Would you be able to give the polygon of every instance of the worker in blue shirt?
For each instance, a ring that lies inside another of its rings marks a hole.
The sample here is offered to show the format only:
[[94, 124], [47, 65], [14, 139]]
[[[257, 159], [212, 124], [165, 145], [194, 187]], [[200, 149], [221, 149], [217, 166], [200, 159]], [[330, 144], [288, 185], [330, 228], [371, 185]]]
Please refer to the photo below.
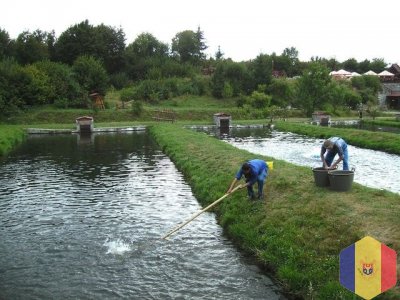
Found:
[[[326, 169], [335, 169], [340, 162], [343, 161], [343, 170], [349, 170], [349, 159], [346, 141], [339, 137], [332, 137], [326, 140], [325, 140], [321, 148], [320, 156], [323, 163], [323, 167]], [[339, 158], [332, 164], [333, 160], [337, 153]], [[327, 150], [327, 153], [324, 157], [324, 155]]]
[[257, 194], [258, 199], [263, 199], [263, 187], [265, 182], [268, 175], [268, 166], [264, 160], [258, 159], [253, 159], [243, 164], [237, 173], [230, 186], [227, 193], [231, 192], [238, 181], [244, 176], [246, 180], [246, 184], [242, 186], [247, 188], [249, 199], [253, 200], [256, 199], [253, 188], [253, 186], [257, 181], [258, 189], [258, 196]]

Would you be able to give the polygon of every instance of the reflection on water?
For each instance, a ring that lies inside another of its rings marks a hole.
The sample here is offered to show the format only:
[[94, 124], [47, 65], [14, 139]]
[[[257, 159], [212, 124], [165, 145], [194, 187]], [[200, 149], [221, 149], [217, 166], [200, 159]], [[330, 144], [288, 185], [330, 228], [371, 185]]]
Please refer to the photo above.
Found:
[[73, 135], [57, 136], [32, 136], [0, 164], [0, 299], [206, 299], [279, 299], [276, 289], [269, 278], [263, 275], [257, 267], [238, 253], [229, 241], [225, 239], [212, 213], [205, 213], [180, 231], [168, 241], [160, 239], [165, 233], [200, 209], [189, 187], [168, 157], [164, 155], [147, 134], [134, 132], [122, 134], [97, 134], [85, 139]]
[[[228, 135], [219, 135], [215, 129], [211, 129], [207, 130], [203, 128], [198, 130], [204, 131], [205, 130], [212, 134], [241, 149], [244, 149], [256, 154], [264, 155], [287, 161], [299, 165], [313, 167], [321, 166], [320, 155], [320, 149], [323, 139], [317, 139], [287, 132], [271, 131], [266, 128], [232, 128]], [[400, 156], [379, 151], [365, 149], [348, 145], [350, 168], [355, 168], [355, 172], [354, 181], [367, 186], [380, 189], [385, 189], [400, 194]]]

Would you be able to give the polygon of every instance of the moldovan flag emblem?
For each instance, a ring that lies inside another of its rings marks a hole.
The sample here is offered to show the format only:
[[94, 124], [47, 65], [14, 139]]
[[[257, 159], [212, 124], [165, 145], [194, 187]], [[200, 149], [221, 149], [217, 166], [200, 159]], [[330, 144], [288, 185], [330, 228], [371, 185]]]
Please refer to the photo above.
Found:
[[395, 286], [397, 281], [396, 266], [397, 255], [395, 251], [371, 237], [367, 236], [362, 239], [342, 250], [340, 254], [340, 284], [361, 297], [365, 299], [371, 299], [376, 296]]

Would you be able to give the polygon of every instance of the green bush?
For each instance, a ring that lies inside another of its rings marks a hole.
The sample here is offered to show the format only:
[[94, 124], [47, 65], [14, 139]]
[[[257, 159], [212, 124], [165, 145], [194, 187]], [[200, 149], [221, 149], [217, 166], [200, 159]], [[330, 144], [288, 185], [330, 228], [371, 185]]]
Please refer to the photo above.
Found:
[[0, 117], [8, 117], [12, 114], [14, 114], [23, 108], [25, 104], [24, 100], [27, 95], [26, 85], [28, 87], [31, 83], [31, 78], [28, 73], [23, 70], [25, 69], [13, 60], [9, 59], [10, 60], [4, 60], [0, 62]]
[[262, 92], [259, 92], [255, 91], [251, 94], [250, 98], [250, 102], [253, 107], [258, 109], [262, 109], [267, 107], [270, 105], [272, 97]]
[[140, 101], [136, 100], [132, 102], [132, 106], [131, 110], [134, 116], [138, 116], [137, 117], [141, 115], [143, 111], [143, 103]]
[[95, 92], [99, 93], [104, 95], [108, 88], [109, 79], [106, 71], [101, 62], [97, 59], [91, 56], [85, 56], [81, 56], [76, 59], [73, 65], [73, 69], [74, 75], [76, 79], [80, 84], [84, 91], [88, 94]]
[[200, 96], [205, 95], [209, 95], [210, 93], [210, 78], [203, 76], [195, 76], [192, 78], [193, 94], [194, 95], [198, 95]]
[[29, 65], [25, 67], [24, 66], [24, 70], [30, 78], [29, 83], [26, 87], [25, 85], [26, 92], [25, 103], [29, 105], [41, 105], [50, 103], [50, 99], [55, 97], [55, 89], [50, 80], [49, 76], [44, 72], [33, 65]]
[[114, 88], [118, 90], [128, 86], [129, 82], [130, 82], [129, 77], [125, 72], [121, 72], [114, 74], [110, 75], [110, 85], [114, 87]]
[[120, 100], [123, 102], [127, 102], [131, 100], [134, 100], [137, 94], [137, 91], [135, 87], [127, 87], [129, 88], [124, 88], [121, 90], [120, 91]]
[[229, 82], [225, 82], [224, 84], [222, 96], [224, 97], [222, 98], [231, 98], [233, 95], [233, 88]]
[[49, 85], [51, 85], [53, 94], [51, 92], [48, 99], [49, 104], [55, 103], [59, 107], [78, 107], [82, 107], [83, 103], [85, 103], [87, 99], [83, 92], [79, 83], [75, 80], [73, 72], [71, 67], [65, 64], [48, 61], [42, 61], [34, 64], [37, 69], [43, 72], [48, 76], [49, 80]]

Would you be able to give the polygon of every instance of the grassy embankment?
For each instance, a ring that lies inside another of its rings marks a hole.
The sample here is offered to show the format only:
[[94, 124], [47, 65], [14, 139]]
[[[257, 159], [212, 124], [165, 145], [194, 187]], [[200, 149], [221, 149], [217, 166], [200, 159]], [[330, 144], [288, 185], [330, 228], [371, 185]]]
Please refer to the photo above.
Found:
[[5, 125], [0, 125], [0, 157], [5, 155], [7, 153], [17, 144], [21, 142], [24, 138], [26, 134], [24, 130], [21, 126]]
[[[354, 182], [351, 192], [339, 193], [315, 186], [310, 168], [297, 166], [278, 160], [274, 160], [274, 170], [270, 172], [265, 189], [266, 201], [248, 202], [245, 189], [231, 195], [215, 208], [220, 224], [224, 227], [225, 231], [241, 248], [255, 256], [261, 263], [272, 271], [285, 288], [292, 293], [308, 299], [357, 299], [354, 295], [341, 287], [338, 281], [340, 251], [368, 234], [400, 252], [400, 219], [398, 213], [400, 209], [400, 195], [364, 187]], [[197, 198], [204, 206], [214, 201], [223, 195], [240, 165], [246, 160], [254, 158], [254, 155], [204, 134], [186, 130], [174, 125], [152, 126], [151, 132], [163, 149], [185, 175]], [[398, 299], [400, 295], [399, 287], [382, 295], [382, 299]], [[271, 160], [270, 156], [263, 159]]]
[[212, 122], [213, 113], [223, 110], [233, 114], [237, 117], [242, 115], [246, 115], [243, 110], [236, 108], [233, 99], [217, 101], [206, 97], [181, 97], [173, 100], [163, 101], [161, 105], [154, 105], [144, 104], [141, 115], [136, 115], [132, 110], [128, 104], [125, 109], [117, 109], [116, 100], [109, 100], [108, 108], [104, 110], [80, 109], [62, 109], [56, 108], [50, 105], [48, 106], [33, 108], [17, 115], [13, 116], [6, 121], [10, 124], [67, 124], [69, 123], [73, 125], [76, 118], [81, 116], [88, 115], [94, 118], [95, 123], [126, 122], [132, 122], [136, 121], [141, 122], [148, 121], [152, 121], [155, 114], [155, 110], [166, 109], [173, 110], [176, 114], [177, 120], [208, 120]]
[[369, 120], [362, 120], [363, 123], [367, 124], [380, 126], [395, 127], [400, 128], [400, 121], [398, 121], [394, 118], [381, 118], [383, 119]]
[[[268, 110], [255, 109], [247, 107], [243, 108], [238, 108], [234, 99], [216, 99], [204, 96], [202, 97], [184, 96], [164, 101], [154, 105], [144, 104], [142, 113], [138, 115], [134, 113], [131, 107], [123, 109], [117, 109], [118, 100], [114, 97], [110, 100], [106, 99], [107, 109], [103, 110], [81, 109], [59, 109], [49, 105], [43, 107], [33, 108], [17, 115], [10, 117], [7, 121], [8, 124], [28, 124], [32, 125], [37, 124], [73, 124], [77, 117], [86, 115], [93, 116], [96, 123], [111, 122], [138, 122], [153, 121], [153, 116], [155, 116], [155, 110], [169, 109], [175, 112], [177, 120], [212, 122], [214, 113], [221, 112], [228, 113], [232, 115], [233, 120], [254, 119], [266, 119], [270, 114]], [[291, 110], [287, 117], [302, 116], [302, 112], [297, 110]]]

